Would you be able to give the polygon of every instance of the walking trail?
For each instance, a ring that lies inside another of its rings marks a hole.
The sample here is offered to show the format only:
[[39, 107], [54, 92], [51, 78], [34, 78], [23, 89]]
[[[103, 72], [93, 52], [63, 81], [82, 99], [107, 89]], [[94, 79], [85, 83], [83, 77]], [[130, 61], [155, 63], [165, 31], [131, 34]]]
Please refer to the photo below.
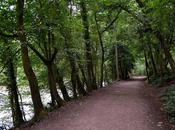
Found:
[[38, 123], [37, 123], [29, 128], [24, 129], [27, 130], [170, 130], [164, 127], [164, 123], [161, 119], [161, 113], [157, 107], [153, 103], [150, 96], [145, 91], [144, 81], [136, 79], [134, 80], [126, 81], [122, 81], [112, 84], [112, 85], [93, 92], [90, 96], [84, 97], [82, 99], [75, 101], [69, 103], [60, 109], [50, 113], [47, 117]]

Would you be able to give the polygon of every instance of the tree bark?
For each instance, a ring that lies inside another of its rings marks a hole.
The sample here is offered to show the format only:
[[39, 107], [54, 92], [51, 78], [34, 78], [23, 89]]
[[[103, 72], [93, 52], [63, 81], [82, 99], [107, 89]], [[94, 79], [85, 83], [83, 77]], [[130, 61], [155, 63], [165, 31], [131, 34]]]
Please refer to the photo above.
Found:
[[170, 52], [170, 51], [167, 47], [164, 42], [160, 43], [162, 44], [162, 47], [164, 51], [165, 56], [167, 59], [170, 65], [173, 72], [175, 73], [175, 62], [173, 58], [171, 53]]
[[81, 0], [80, 2], [81, 14], [84, 30], [84, 36], [86, 51], [87, 68], [87, 75], [88, 85], [87, 87], [88, 91], [96, 90], [97, 89], [96, 78], [94, 71], [93, 61], [92, 54], [92, 49], [89, 29], [88, 15], [87, 14], [86, 4], [84, 0]]
[[76, 78], [77, 84], [77, 88], [79, 95], [84, 96], [88, 95], [87, 94], [87, 93], [84, 88], [81, 80], [80, 79], [79, 75], [77, 73]]
[[[84, 67], [81, 63], [77, 62], [79, 68], [81, 72], [83, 79], [83, 83], [87, 84], [85, 85], [88, 86], [86, 77]], [[81, 59], [79, 55], [76, 55], [76, 56], [79, 61], [81, 61]]]
[[30, 89], [33, 103], [34, 107], [34, 119], [35, 119], [39, 118], [43, 111], [44, 110], [39, 91], [38, 83], [34, 72], [31, 65], [30, 60], [28, 53], [27, 43], [26, 36], [24, 30], [23, 11], [24, 13], [24, 0], [17, 0], [17, 17], [18, 33], [18, 37], [21, 44], [21, 49], [22, 61], [25, 74], [29, 82]]
[[170, 50], [167, 46], [165, 42], [166, 41], [159, 31], [156, 33], [156, 35], [160, 42], [161, 48], [163, 49], [165, 56], [168, 61], [173, 72], [174, 74], [175, 72], [175, 62], [173, 58], [171, 52], [170, 54]]
[[144, 49], [144, 53], [145, 63], [146, 70], [147, 78], [149, 81], [149, 76], [148, 67], [149, 69], [148, 62], [146, 52]]
[[12, 111], [13, 123], [15, 127], [19, 127], [23, 122], [24, 124], [24, 122], [21, 109], [20, 107], [18, 95], [18, 89], [17, 91], [18, 87], [17, 89], [16, 77], [15, 73], [13, 60], [10, 57], [7, 62], [7, 70], [8, 82], [9, 96], [10, 94], [11, 105]]
[[74, 74], [74, 70], [72, 70], [71, 73], [71, 80], [73, 92], [73, 97], [76, 98], [77, 98], [77, 90], [76, 92], [77, 87], [76, 76]]
[[[61, 107], [63, 105], [63, 101], [59, 95], [56, 87], [56, 79], [55, 74], [53, 70], [54, 64], [54, 60], [56, 57], [58, 50], [52, 46], [51, 45], [54, 45], [55, 40], [54, 36], [49, 29], [48, 34], [48, 42], [44, 42], [45, 52], [44, 51], [45, 55], [44, 56], [34, 47], [30, 44], [28, 44], [28, 45], [42, 61], [47, 68], [48, 76], [47, 74], [48, 78], [48, 82], [51, 96], [52, 102], [51, 106], [52, 105], [53, 106], [57, 105], [54, 103], [57, 103], [58, 107]], [[54, 52], [52, 52], [52, 51], [53, 48]], [[52, 50], [51, 48], [51, 47], [53, 47]]]
[[56, 87], [56, 81], [53, 69], [53, 65], [51, 64], [47, 64], [46, 67], [47, 65], [48, 75], [48, 81], [51, 95], [52, 99], [52, 103], [54, 106], [56, 100], [56, 102], [58, 107], [64, 106], [63, 105], [63, 101], [59, 95]]
[[54, 65], [55, 67], [56, 78], [56, 82], [57, 82], [63, 95], [64, 100], [66, 101], [70, 101], [70, 98], [66, 89], [66, 87], [63, 80], [63, 77], [59, 70], [56, 66], [57, 65]]
[[79, 95], [81, 95], [85, 96], [87, 93], [85, 90], [83, 85], [80, 79], [78, 71], [79, 71], [78, 67], [76, 63], [76, 54], [72, 53], [69, 51], [71, 48], [69, 44], [71, 43], [68, 42], [71, 38], [70, 34], [67, 33], [65, 37], [65, 46], [67, 50], [67, 53], [71, 68], [72, 71], [71, 76], [71, 80], [73, 88], [73, 93], [75, 98], [77, 97], [77, 93], [76, 90], [78, 90]]
[[97, 30], [100, 43], [101, 49], [101, 68], [100, 72], [101, 70], [100, 74], [101, 72], [100, 79], [100, 87], [103, 87], [104, 75], [104, 62], [105, 58], [104, 60], [105, 56], [105, 52], [103, 43], [102, 34], [103, 33], [100, 33], [99, 25], [96, 17], [96, 13], [95, 15], [95, 19], [96, 25]]
[[116, 71], [117, 81], [120, 80], [119, 71], [119, 65], [118, 52], [118, 46], [116, 44], [115, 49], [115, 57], [116, 61], [115, 59], [116, 63]]
[[157, 74], [157, 70], [156, 66], [153, 55], [152, 48], [150, 44], [149, 39], [147, 44], [149, 49], [151, 61], [154, 73], [155, 76]]

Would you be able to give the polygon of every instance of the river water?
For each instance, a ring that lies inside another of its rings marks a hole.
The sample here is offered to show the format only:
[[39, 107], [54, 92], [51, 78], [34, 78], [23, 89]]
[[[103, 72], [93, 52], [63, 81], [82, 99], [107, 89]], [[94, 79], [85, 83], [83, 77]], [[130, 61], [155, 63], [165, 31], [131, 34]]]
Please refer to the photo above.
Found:
[[[1, 127], [7, 128], [8, 129], [13, 127], [12, 116], [10, 105], [9, 103], [8, 92], [5, 86], [0, 86], [0, 118], [0, 130], [1, 130]], [[19, 92], [21, 96], [19, 96], [19, 100], [20, 104], [23, 104], [21, 108], [24, 112], [23, 115], [25, 115], [24, 119], [27, 121], [31, 119], [32, 119], [33, 115], [34, 115], [33, 112], [32, 102], [30, 92], [29, 87], [21, 87], [19, 90]], [[43, 89], [40, 92], [42, 100], [44, 106], [49, 107], [48, 103], [52, 101], [51, 100], [49, 90]], [[58, 92], [62, 98], [62, 96], [61, 91], [58, 88]], [[72, 96], [72, 92], [70, 89], [68, 92], [70, 96]], [[22, 102], [21, 100], [22, 98]]]

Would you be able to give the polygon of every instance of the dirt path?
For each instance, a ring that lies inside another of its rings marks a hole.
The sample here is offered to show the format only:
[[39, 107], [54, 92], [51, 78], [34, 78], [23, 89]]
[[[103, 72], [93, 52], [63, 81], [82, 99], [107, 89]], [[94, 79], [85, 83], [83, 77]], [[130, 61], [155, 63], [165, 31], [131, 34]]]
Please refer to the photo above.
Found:
[[132, 81], [123, 81], [116, 83], [109, 87], [103, 88], [93, 93], [89, 96], [84, 98], [77, 101], [72, 102], [56, 111], [49, 114], [50, 115], [35, 125], [25, 130], [168, 130], [167, 128], [163, 128], [163, 126], [159, 116], [159, 112], [152, 106], [148, 98], [148, 96], [144, 91], [144, 85], [143, 81], [136, 80]]

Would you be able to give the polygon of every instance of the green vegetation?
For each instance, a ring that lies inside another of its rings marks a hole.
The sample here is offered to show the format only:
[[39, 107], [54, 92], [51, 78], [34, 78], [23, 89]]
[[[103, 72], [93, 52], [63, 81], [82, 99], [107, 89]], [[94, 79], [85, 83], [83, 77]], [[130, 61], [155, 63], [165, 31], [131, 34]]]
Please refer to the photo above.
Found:
[[[32, 121], [36, 121], [46, 114], [48, 109], [51, 110], [63, 106], [66, 102], [79, 97], [87, 95], [93, 91], [108, 84], [117, 79], [128, 79], [132, 75], [147, 75], [149, 83], [161, 86], [174, 79], [175, 67], [175, 63], [174, 59], [175, 51], [174, 45], [175, 39], [175, 0], [81, 0], [32, 0], [28, 1], [20, 0], [1, 0], [0, 3], [0, 83], [0, 90], [5, 91], [5, 95], [9, 97], [9, 108], [12, 112], [12, 118], [13, 126], [18, 127], [32, 118], [25, 118], [26, 106], [30, 106], [33, 111]], [[26, 100], [25, 95], [29, 95], [29, 101], [26, 105], [23, 100]], [[174, 111], [169, 107], [165, 107], [168, 112]], [[0, 100], [0, 103], [5, 104], [8, 102]], [[174, 102], [174, 99], [169, 99], [165, 102], [171, 100]], [[1, 93], [0, 96], [5, 97]]]
[[171, 122], [175, 122], [175, 86], [173, 85], [170, 86], [163, 91], [162, 90], [161, 98], [164, 103], [163, 106], [163, 108], [168, 115], [169, 115], [170, 119]]

